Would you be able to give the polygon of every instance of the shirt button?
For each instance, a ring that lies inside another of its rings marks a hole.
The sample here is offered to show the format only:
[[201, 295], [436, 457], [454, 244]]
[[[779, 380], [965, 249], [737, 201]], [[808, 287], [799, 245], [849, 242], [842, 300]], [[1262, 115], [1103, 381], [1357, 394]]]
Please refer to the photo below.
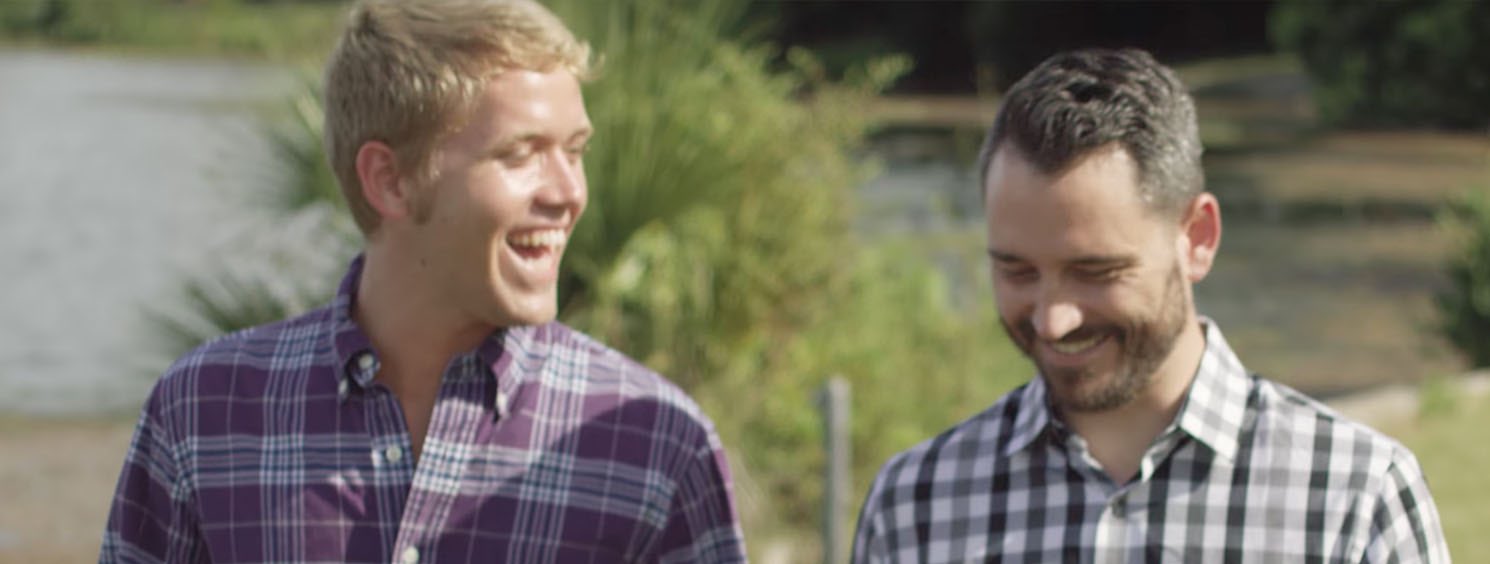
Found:
[[387, 461], [391, 463], [396, 463], [400, 461], [403, 455], [401, 447], [396, 446], [390, 446], [384, 450], [384, 456]]
[[365, 370], [371, 369], [373, 367], [375, 360], [372, 354], [367, 353], [363, 353], [358, 356], [357, 361], [356, 361], [360, 369]]
[[400, 562], [404, 564], [416, 564], [419, 560], [419, 552], [417, 548], [413, 547], [408, 547], [400, 554]]
[[509, 413], [509, 397], [504, 391], [498, 391], [496, 398], [496, 407], [499, 418], [506, 418]]
[[1127, 509], [1125, 499], [1124, 497], [1118, 497], [1113, 500], [1111, 504], [1111, 508], [1114, 515], [1120, 518], [1124, 518]]

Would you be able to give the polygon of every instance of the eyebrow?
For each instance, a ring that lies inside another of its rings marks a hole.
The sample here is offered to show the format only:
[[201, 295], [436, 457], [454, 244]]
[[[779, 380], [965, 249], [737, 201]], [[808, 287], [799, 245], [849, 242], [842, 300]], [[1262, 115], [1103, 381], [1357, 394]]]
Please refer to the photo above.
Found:
[[533, 141], [545, 137], [542, 133], [530, 130], [525, 130], [498, 138], [495, 144], [501, 146]]
[[[1067, 262], [1068, 266], [1073, 266], [1089, 268], [1114, 268], [1130, 266], [1138, 263], [1138, 258], [1131, 255], [1090, 255], [1076, 258]], [[1028, 262], [1018, 255], [991, 248], [987, 250], [988, 254], [994, 261], [1003, 262]]]
[[1136, 257], [1124, 255], [1118, 255], [1114, 256], [1101, 256], [1083, 257], [1070, 261], [1070, 265], [1079, 267], [1090, 268], [1098, 268], [1102, 269], [1127, 267], [1136, 264], [1138, 261]]
[[990, 248], [986, 250], [988, 254], [993, 260], [1001, 262], [1018, 262], [1023, 260], [1022, 258], [1014, 254], [1000, 251], [999, 250]]
[[[529, 130], [515, 133], [498, 139], [492, 146], [489, 152], [500, 152], [521, 144], [529, 143], [546, 138], [546, 135], [537, 131]], [[594, 130], [590, 126], [574, 130], [567, 138], [561, 142], [566, 144], [578, 139], [586, 139], [593, 136]]]

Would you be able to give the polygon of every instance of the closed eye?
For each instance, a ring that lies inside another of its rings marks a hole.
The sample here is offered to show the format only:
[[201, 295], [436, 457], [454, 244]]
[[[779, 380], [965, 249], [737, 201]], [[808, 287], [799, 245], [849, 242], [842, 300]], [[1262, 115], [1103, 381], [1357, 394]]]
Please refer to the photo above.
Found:
[[535, 153], [530, 143], [521, 143], [504, 149], [495, 153], [495, 158], [499, 160], [505, 165], [511, 167], [519, 167], [525, 165], [532, 159]]
[[571, 162], [577, 161], [583, 157], [589, 150], [590, 146], [589, 142], [586, 141], [578, 144], [571, 145], [565, 148], [566, 153], [569, 155]]
[[1011, 264], [995, 264], [995, 271], [999, 277], [1011, 282], [1019, 283], [1032, 281], [1038, 278], [1038, 271], [1034, 268], [1025, 265]]
[[1094, 282], [1107, 282], [1117, 279], [1121, 274], [1124, 268], [1118, 267], [1108, 267], [1110, 268], [1088, 269], [1078, 269], [1075, 273], [1081, 279]]

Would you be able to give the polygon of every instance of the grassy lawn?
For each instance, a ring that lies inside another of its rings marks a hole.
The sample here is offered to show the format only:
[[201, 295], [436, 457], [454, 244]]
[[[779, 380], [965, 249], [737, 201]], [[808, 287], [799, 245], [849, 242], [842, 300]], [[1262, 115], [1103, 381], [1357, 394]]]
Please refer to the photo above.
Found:
[[1439, 407], [1420, 420], [1384, 429], [1406, 443], [1417, 455], [1429, 480], [1431, 489], [1439, 510], [1454, 559], [1460, 562], [1490, 562], [1490, 535], [1485, 535], [1485, 524], [1490, 521], [1490, 448], [1486, 448], [1485, 430], [1490, 428], [1490, 401], [1485, 398], [1464, 399], [1451, 395], [1440, 395]]

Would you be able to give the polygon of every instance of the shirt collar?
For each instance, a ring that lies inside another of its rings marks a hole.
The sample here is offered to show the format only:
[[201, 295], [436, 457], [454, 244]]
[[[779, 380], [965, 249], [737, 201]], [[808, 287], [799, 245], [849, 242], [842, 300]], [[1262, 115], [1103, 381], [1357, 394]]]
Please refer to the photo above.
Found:
[[[1201, 317], [1206, 343], [1199, 366], [1183, 404], [1171, 428], [1177, 428], [1211, 449], [1219, 456], [1227, 460], [1234, 460], [1245, 417], [1250, 390], [1250, 379], [1245, 369], [1226, 341], [1216, 323], [1208, 318]], [[1052, 415], [1047, 389], [1042, 378], [1037, 376], [1015, 393], [1018, 398], [1012, 431], [1004, 450], [1004, 455], [1012, 455], [1028, 447], [1046, 432], [1056, 432], [1059, 422]]]
[[[335, 356], [336, 376], [338, 380], [338, 397], [346, 401], [352, 386], [365, 388], [371, 385], [381, 363], [369, 338], [352, 316], [365, 259], [360, 253], [350, 263], [332, 302], [332, 349]], [[533, 331], [529, 328], [512, 328], [495, 331], [475, 349], [475, 361], [489, 368], [486, 373], [498, 379], [499, 383], [509, 380], [499, 388], [512, 394], [527, 372], [526, 365], [512, 366], [511, 357], [502, 353], [512, 345], [521, 345], [530, 350]], [[499, 401], [499, 410], [505, 410], [505, 406]]]
[[335, 375], [338, 380], [338, 394], [341, 400], [346, 400], [350, 384], [365, 388], [371, 384], [378, 367], [378, 360], [372, 349], [371, 341], [354, 320], [352, 316], [365, 257], [360, 254], [353, 258], [340, 283], [332, 304], [332, 348], [335, 355]]
[[1043, 378], [1038, 375], [1016, 392], [1018, 398], [1014, 423], [1010, 438], [1005, 447], [1005, 455], [1010, 456], [1028, 447], [1054, 423], [1048, 403], [1047, 391]]
[[1177, 427], [1211, 449], [1223, 459], [1234, 460], [1238, 448], [1240, 435], [1244, 425], [1251, 388], [1251, 377], [1226, 341], [1216, 322], [1202, 317], [1201, 322], [1205, 329], [1206, 347], [1184, 404], [1176, 417]]

